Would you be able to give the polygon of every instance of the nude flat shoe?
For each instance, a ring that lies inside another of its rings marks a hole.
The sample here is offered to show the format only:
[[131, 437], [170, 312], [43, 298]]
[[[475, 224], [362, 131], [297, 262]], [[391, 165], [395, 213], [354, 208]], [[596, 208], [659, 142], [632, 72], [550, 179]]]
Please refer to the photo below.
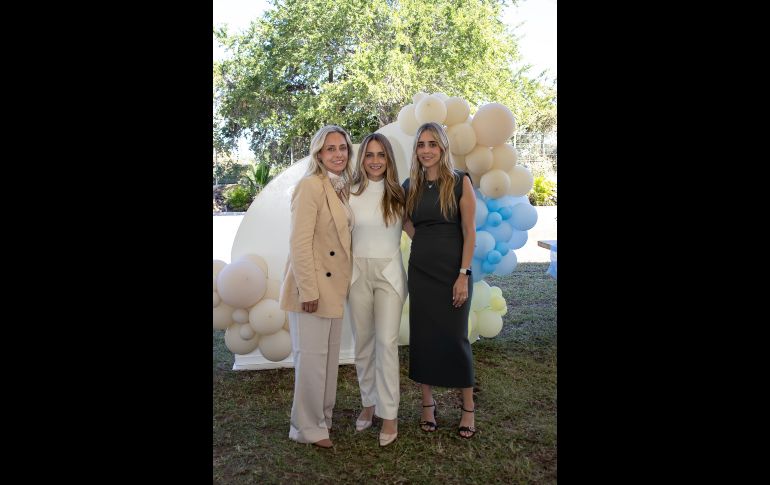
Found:
[[386, 434], [381, 432], [379, 435], [379, 443], [381, 447], [387, 446], [388, 445], [392, 443], [396, 438], [398, 434], [398, 432], [396, 432], [392, 434]]

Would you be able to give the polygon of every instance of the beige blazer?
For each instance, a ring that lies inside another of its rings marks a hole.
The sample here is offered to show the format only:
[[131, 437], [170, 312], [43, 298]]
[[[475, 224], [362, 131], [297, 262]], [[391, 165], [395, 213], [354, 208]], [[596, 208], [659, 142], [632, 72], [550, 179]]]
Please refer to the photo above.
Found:
[[280, 297], [280, 308], [286, 311], [302, 312], [302, 303], [318, 299], [318, 309], [313, 315], [325, 318], [342, 318], [351, 280], [352, 268], [351, 234], [345, 209], [334, 191], [327, 176], [323, 175], [304, 176], [295, 188], [291, 201], [290, 246]]

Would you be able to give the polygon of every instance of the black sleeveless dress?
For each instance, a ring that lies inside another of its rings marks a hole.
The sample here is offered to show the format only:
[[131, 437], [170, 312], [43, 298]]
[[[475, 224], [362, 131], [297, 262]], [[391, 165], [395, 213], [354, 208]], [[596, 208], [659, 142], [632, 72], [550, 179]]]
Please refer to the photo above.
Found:
[[[452, 305], [452, 289], [461, 268], [463, 243], [464, 239], [460, 222], [459, 201], [462, 194], [462, 179], [467, 173], [455, 169], [455, 194], [457, 211], [447, 221], [440, 211], [438, 183], [431, 188], [426, 185], [413, 213], [409, 214], [415, 229], [408, 266], [410, 364], [408, 377], [417, 382], [434, 386], [457, 388], [465, 388], [474, 386], [474, 373], [471, 348], [468, 338], [468, 322], [473, 285], [472, 276], [468, 282], [468, 299], [459, 309]], [[411, 185], [408, 177], [402, 184], [407, 194]]]

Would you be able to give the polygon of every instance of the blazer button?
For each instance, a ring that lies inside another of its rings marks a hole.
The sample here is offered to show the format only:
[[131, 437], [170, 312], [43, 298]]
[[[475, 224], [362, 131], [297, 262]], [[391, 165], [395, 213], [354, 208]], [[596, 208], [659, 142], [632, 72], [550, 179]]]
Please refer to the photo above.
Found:
[[330, 255], [333, 256], [335, 255], [335, 252], [334, 251], [330, 251]]
[[329, 273], [328, 271], [326, 274], [327, 277], [330, 277], [331, 275], [330, 271]]

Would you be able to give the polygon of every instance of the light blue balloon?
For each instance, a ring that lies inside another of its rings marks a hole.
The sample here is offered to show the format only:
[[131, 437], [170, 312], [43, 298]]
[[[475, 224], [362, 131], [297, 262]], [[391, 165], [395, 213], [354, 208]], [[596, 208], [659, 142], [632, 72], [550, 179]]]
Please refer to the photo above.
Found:
[[522, 231], [530, 230], [537, 222], [537, 212], [535, 208], [528, 203], [519, 203], [514, 206], [512, 216], [507, 222], [510, 223], [513, 228]]
[[482, 262], [481, 267], [483, 271], [487, 273], [491, 273], [495, 271], [497, 265], [493, 264], [486, 260]]
[[477, 229], [481, 227], [485, 224], [489, 212], [485, 203], [482, 201], [477, 200], [475, 216], [475, 226]]
[[499, 263], [502, 258], [502, 254], [498, 251], [494, 249], [488, 252], [486, 257], [486, 261], [492, 264], [496, 264]]
[[498, 212], [503, 220], [506, 220], [510, 218], [512, 214], [512, 207], [510, 206], [505, 206], [500, 208]]
[[481, 281], [487, 274], [483, 272], [481, 260], [474, 258], [473, 257], [471, 266], [473, 282]]
[[476, 244], [474, 250], [474, 258], [482, 260], [486, 257], [486, 255], [490, 250], [494, 248], [496, 242], [493, 236], [487, 231], [482, 230], [476, 232]]
[[502, 221], [502, 217], [500, 213], [496, 212], [490, 212], [487, 217], [486, 224], [491, 226], [494, 227], [499, 226]]
[[499, 207], [499, 203], [497, 199], [489, 199], [485, 202], [490, 212], [498, 211]]
[[497, 199], [500, 206], [501, 207], [511, 207], [517, 203], [517, 198], [511, 195], [506, 195]]
[[510, 240], [513, 231], [513, 227], [506, 221], [502, 221], [499, 225], [495, 227], [491, 227], [487, 225], [482, 228], [494, 237], [495, 243], [500, 242], [506, 242]]
[[511, 273], [515, 268], [517, 264], [517, 259], [516, 255], [514, 251], [510, 251], [507, 255], [503, 257], [494, 270], [494, 274], [500, 276], [505, 276]]
[[501, 256], [505, 256], [508, 252], [510, 250], [510, 246], [508, 242], [497, 242], [495, 246], [495, 250], [499, 252]]
[[508, 242], [509, 247], [513, 250], [518, 249], [524, 246], [528, 239], [528, 235], [527, 231], [521, 231], [514, 229], [511, 237]]

